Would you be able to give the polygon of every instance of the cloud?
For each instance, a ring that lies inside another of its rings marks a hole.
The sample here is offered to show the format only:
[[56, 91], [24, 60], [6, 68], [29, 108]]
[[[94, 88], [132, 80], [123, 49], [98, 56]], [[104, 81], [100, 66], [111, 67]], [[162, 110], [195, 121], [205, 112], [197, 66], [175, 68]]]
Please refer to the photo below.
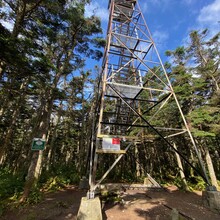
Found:
[[162, 31], [156, 30], [157, 31], [153, 32], [152, 36], [154, 41], [158, 44], [163, 44], [168, 40], [169, 36], [169, 35], [166, 31]]
[[[146, 4], [151, 5], [154, 7], [157, 7], [164, 11], [168, 8], [170, 8], [173, 3], [175, 3], [175, 0], [148, 0]], [[152, 8], [150, 5], [149, 8]], [[142, 2], [141, 4], [143, 4]], [[141, 6], [142, 8], [142, 5]]]
[[85, 9], [85, 13], [86, 17], [90, 17], [90, 16], [94, 15], [98, 17], [100, 17], [101, 21], [103, 22], [107, 22], [109, 18], [109, 13], [107, 7], [103, 7], [100, 5], [100, 1], [99, 3], [96, 1], [92, 1], [90, 4], [86, 5]]
[[220, 19], [220, 0], [215, 0], [213, 3], [202, 8], [198, 17], [198, 20], [201, 24], [202, 22], [206, 23], [210, 24], [210, 23], [214, 22], [214, 23], [219, 21]]
[[160, 53], [162, 53], [160, 54], [164, 53], [164, 50], [166, 50], [169, 37], [169, 33], [165, 31], [163, 31], [157, 30], [153, 32], [152, 35], [153, 41], [154, 41], [157, 48], [159, 52]]
[[151, 2], [153, 4], [158, 5], [165, 4], [169, 2], [170, 2], [170, 0], [166, 1], [167, 0], [150, 0], [147, 2]]
[[201, 9], [198, 18], [197, 16], [197, 20], [199, 24], [202, 28], [208, 28], [211, 32], [215, 32], [215, 33], [219, 31], [220, 29], [220, 22], [219, 24], [220, 18], [220, 0], [214, 0], [213, 3], [210, 4], [206, 6]]
[[188, 5], [194, 4], [194, 3], [198, 1], [196, 0], [182, 0], [182, 3]]
[[145, 13], [148, 9], [148, 3], [144, 2], [141, 6], [142, 13]]

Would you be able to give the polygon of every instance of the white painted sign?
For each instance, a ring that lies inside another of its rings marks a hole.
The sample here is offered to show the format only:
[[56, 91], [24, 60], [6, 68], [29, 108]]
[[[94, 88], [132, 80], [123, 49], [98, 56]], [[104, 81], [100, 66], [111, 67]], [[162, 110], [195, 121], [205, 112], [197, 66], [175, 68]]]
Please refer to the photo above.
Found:
[[103, 138], [102, 145], [102, 149], [105, 150], [120, 150], [120, 138]]

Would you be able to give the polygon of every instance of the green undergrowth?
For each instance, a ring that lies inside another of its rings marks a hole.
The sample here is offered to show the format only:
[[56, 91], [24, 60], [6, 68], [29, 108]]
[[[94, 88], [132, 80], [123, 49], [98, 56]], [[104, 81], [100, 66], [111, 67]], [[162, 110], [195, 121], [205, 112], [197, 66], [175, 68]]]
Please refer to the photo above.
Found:
[[114, 192], [104, 191], [103, 193], [102, 191], [100, 198], [103, 204], [104, 203], [110, 203], [117, 204], [122, 202], [122, 199], [120, 195], [118, 194], [120, 193]]
[[79, 183], [80, 177], [76, 170], [71, 166], [58, 166], [53, 169], [49, 171], [45, 171], [43, 170], [41, 175], [38, 181], [31, 190], [31, 191], [25, 203], [20, 204], [19, 201], [22, 195], [24, 187], [25, 179], [25, 172], [21, 172], [14, 174], [8, 168], [0, 169], [0, 216], [7, 210], [20, 207], [21, 208], [30, 204], [34, 204], [38, 203], [43, 200], [45, 192], [54, 192], [60, 189], [68, 187], [70, 185], [74, 185]]
[[0, 169], [0, 217], [4, 212], [4, 210], [8, 208], [9, 204], [11, 204], [18, 199], [21, 194], [22, 190], [23, 192], [24, 181], [23, 177], [23, 173], [19, 173], [15, 174], [7, 168], [2, 168], [4, 169]]
[[79, 184], [80, 178], [80, 176], [76, 169], [75, 170], [73, 166], [68, 166], [62, 165], [64, 166], [59, 166], [55, 167], [51, 170], [47, 171], [43, 171], [41, 176], [39, 180], [39, 184], [43, 191], [56, 191], [62, 188], [64, 188], [68, 186], [68, 185], [72, 185]]
[[183, 182], [181, 178], [180, 177], [176, 177], [171, 180], [170, 178], [168, 181], [161, 183], [161, 185], [165, 187], [169, 186], [174, 185], [178, 187], [178, 189], [185, 191], [186, 190], [192, 191], [196, 190], [201, 191], [205, 190], [207, 184], [206, 184], [202, 178], [203, 177], [198, 176], [194, 176], [187, 179], [187, 185], [188, 189], [186, 189], [186, 187]]
[[14, 196], [20, 193], [23, 189], [24, 182], [23, 175], [22, 173], [14, 174], [8, 169], [6, 168], [0, 170], [0, 196], [1, 200], [3, 200], [12, 196]]
[[198, 176], [193, 176], [195, 177], [191, 177], [189, 180], [189, 187], [193, 190], [195, 190], [204, 191], [206, 187], [206, 184], [202, 177]]

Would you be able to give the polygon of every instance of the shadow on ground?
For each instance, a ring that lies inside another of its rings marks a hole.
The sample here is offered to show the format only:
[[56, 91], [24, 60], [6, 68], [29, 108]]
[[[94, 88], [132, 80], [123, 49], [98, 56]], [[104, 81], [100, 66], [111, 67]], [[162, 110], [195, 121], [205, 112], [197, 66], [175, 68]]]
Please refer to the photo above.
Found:
[[[220, 220], [220, 215], [213, 212], [202, 206], [201, 192], [183, 192], [174, 187], [170, 187], [167, 191], [155, 191], [133, 190], [128, 190], [122, 193], [118, 202], [107, 202], [102, 204], [103, 220], [144, 220], [170, 220], [171, 209], [175, 208], [185, 216], [185, 218], [182, 215], [182, 219], [189, 219], [195, 218], [197, 220]], [[21, 209], [9, 210], [5, 215], [0, 218], [2, 220], [75, 220], [79, 209], [81, 198], [86, 196], [86, 191], [80, 190], [76, 187], [70, 187], [55, 193], [47, 194], [44, 200], [38, 204], [34, 205], [31, 205]]]
[[103, 209], [104, 217], [103, 219], [112, 219], [123, 220], [128, 219], [137, 220], [141, 219], [152, 220], [157, 219], [166, 220], [171, 219], [171, 213], [173, 208], [177, 209], [180, 213], [181, 219], [189, 219], [208, 220], [206, 219], [218, 220], [220, 219], [220, 215], [217, 214], [209, 210], [202, 205], [202, 201], [201, 192], [185, 192], [181, 191], [174, 187], [170, 187], [165, 191], [147, 191], [131, 190], [127, 190], [123, 196], [122, 194], [122, 201], [116, 204], [112, 203], [106, 203]]

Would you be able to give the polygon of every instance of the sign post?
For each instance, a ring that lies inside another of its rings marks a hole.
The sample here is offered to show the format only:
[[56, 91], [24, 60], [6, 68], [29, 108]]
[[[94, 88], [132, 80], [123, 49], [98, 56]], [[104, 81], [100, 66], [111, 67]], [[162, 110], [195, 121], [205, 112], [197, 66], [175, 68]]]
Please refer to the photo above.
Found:
[[34, 138], [32, 144], [32, 146], [31, 150], [44, 150], [45, 144], [45, 140], [40, 138]]

